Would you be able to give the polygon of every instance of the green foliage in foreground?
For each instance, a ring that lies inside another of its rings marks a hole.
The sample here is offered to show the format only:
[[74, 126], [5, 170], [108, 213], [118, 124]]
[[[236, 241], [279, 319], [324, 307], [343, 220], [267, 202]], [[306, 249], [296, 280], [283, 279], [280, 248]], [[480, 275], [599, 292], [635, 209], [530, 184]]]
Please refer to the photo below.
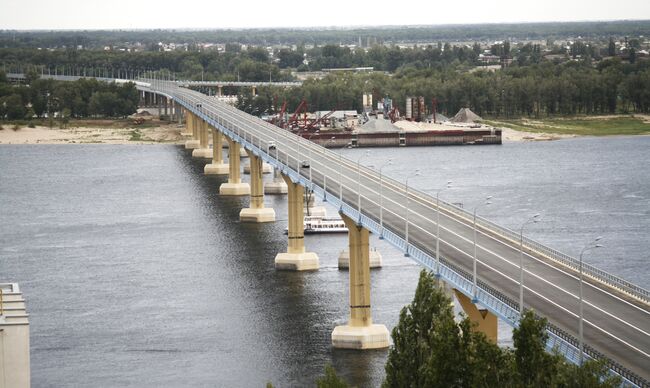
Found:
[[606, 117], [574, 118], [568, 119], [558, 118], [534, 120], [523, 119], [511, 120], [484, 120], [483, 123], [499, 127], [505, 127], [520, 131], [566, 134], [572, 134], [594, 136], [619, 135], [631, 135], [650, 134], [650, 120], [639, 117], [631, 116], [624, 116], [620, 117]]
[[432, 274], [422, 270], [413, 302], [401, 310], [400, 321], [392, 332], [394, 344], [391, 348], [386, 366], [386, 378], [383, 387], [617, 387], [620, 383], [620, 379], [607, 376], [607, 368], [603, 362], [590, 361], [579, 367], [568, 363], [558, 354], [546, 353], [545, 348], [547, 336], [545, 329], [547, 320], [538, 318], [530, 311], [526, 312], [518, 328], [513, 331], [514, 349], [503, 349], [492, 343], [481, 333], [475, 332], [469, 318], [463, 318], [459, 324], [455, 321], [450, 299], [445, 295]]

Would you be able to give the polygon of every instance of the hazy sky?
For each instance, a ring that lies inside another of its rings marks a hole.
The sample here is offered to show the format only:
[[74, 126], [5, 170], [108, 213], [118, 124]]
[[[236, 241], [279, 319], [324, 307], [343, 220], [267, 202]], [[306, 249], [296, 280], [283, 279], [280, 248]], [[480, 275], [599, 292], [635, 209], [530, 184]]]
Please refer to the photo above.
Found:
[[0, 0], [0, 29], [92, 29], [219, 28], [346, 26], [481, 23], [593, 20], [650, 19], [650, 0], [539, 0], [535, 1], [523, 0], [488, 1], [482, 0], [452, 1], [435, 0], [399, 1], [376, 0], [372, 1], [326, 0], [322, 1], [290, 0], [265, 1], [259, 0], [229, 0], [225, 1], [185, 0], [129, 0]]

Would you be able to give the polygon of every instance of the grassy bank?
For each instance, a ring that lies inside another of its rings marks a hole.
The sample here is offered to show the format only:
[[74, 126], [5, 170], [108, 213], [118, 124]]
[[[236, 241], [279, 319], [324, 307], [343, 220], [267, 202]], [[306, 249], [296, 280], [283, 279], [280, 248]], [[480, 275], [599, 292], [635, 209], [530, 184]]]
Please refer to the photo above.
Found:
[[589, 116], [583, 117], [561, 118], [530, 119], [526, 118], [504, 120], [506, 119], [482, 120], [483, 123], [497, 127], [505, 127], [520, 131], [538, 133], [551, 133], [571, 135], [601, 136], [620, 135], [637, 135], [650, 134], [650, 117], [628, 116]]

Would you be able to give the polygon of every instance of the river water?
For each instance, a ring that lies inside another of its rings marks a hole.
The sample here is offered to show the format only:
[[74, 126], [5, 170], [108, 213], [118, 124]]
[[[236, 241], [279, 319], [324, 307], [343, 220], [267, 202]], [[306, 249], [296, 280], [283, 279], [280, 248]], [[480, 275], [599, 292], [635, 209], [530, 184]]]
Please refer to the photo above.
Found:
[[[275, 208], [279, 222], [260, 225], [238, 223], [238, 213], [249, 199], [218, 197], [218, 185], [226, 178], [204, 177], [201, 164], [191, 159], [182, 147], [161, 145], [24, 145], [0, 147], [0, 281], [19, 282], [30, 314], [32, 383], [35, 387], [90, 386], [186, 386], [263, 387], [268, 380], [280, 387], [311, 386], [329, 362], [346, 381], [361, 387], [376, 387], [382, 382], [386, 350], [360, 352], [332, 349], [329, 337], [334, 326], [346, 323], [348, 311], [348, 273], [337, 269], [337, 253], [347, 245], [346, 236], [307, 236], [307, 248], [319, 254], [322, 269], [311, 273], [277, 272], [272, 265], [275, 254], [286, 249], [286, 196], [266, 196], [266, 204]], [[600, 234], [606, 247], [590, 253], [587, 261], [645, 287], [650, 283], [648, 262], [650, 219], [650, 137], [579, 138], [552, 142], [508, 143], [500, 146], [375, 149], [361, 163], [378, 166], [391, 156], [396, 162], [383, 170], [398, 179], [421, 167], [423, 175], [410, 181], [418, 189], [431, 190], [452, 179], [453, 187], [440, 196], [470, 209], [486, 195], [493, 195], [492, 205], [480, 209], [480, 214], [507, 227], [516, 228], [531, 214], [541, 212], [543, 221], [529, 227], [527, 235], [575, 256], [586, 242]], [[373, 235], [371, 244], [383, 253], [385, 267], [372, 271], [373, 321], [394, 327], [400, 308], [412, 299], [420, 268]], [[500, 344], [509, 344], [509, 328], [500, 329]], [[367, 150], [344, 150], [354, 161]]]

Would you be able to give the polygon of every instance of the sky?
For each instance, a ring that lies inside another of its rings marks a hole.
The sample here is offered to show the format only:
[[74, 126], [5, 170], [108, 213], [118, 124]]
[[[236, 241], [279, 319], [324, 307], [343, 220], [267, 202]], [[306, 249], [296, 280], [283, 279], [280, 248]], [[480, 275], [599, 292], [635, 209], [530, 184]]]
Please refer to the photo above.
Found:
[[0, 29], [133, 29], [210, 28], [314, 27], [397, 25], [419, 25], [565, 21], [641, 19], [650, 19], [650, 0], [622, 0], [618, 1], [588, 0], [500, 0], [494, 1], [476, 0], [454, 1], [429, 0], [393, 1], [380, 0], [368, 1], [330, 0], [322, 1], [288, 0], [265, 1], [261, 0], [228, 1], [184, 0], [100, 0], [0, 0]]

